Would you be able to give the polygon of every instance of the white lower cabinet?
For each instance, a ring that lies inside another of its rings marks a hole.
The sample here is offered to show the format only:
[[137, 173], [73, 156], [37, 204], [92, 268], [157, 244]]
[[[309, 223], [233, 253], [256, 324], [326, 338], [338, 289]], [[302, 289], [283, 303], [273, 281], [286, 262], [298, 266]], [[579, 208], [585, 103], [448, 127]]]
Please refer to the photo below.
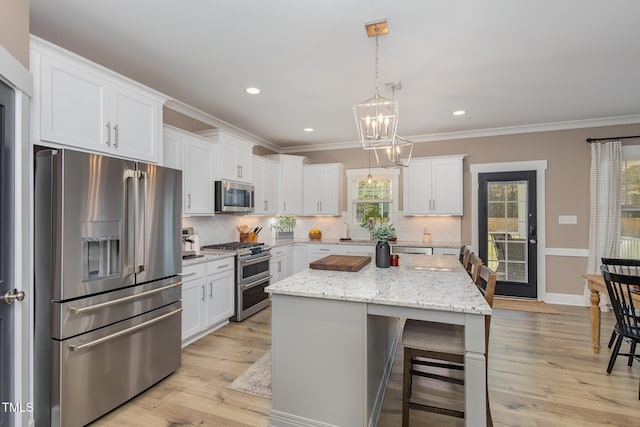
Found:
[[235, 281], [234, 272], [234, 258], [227, 258], [225, 259], [207, 263], [207, 271], [205, 295], [205, 328], [211, 327], [222, 321], [226, 321], [234, 315], [234, 285]]
[[342, 249], [339, 245], [323, 244], [308, 244], [307, 247], [307, 259], [309, 264], [317, 260], [325, 257], [331, 255], [337, 255], [342, 254]]
[[307, 251], [307, 245], [303, 244], [294, 244], [291, 248], [291, 274], [295, 274], [304, 270], [308, 268], [309, 266]]
[[182, 333], [183, 347], [185, 344], [185, 340], [197, 334], [203, 329], [204, 309], [203, 300], [206, 269], [205, 264], [197, 264], [183, 268], [182, 301]]
[[227, 323], [228, 319], [234, 315], [234, 294], [235, 282], [233, 257], [187, 266], [183, 268], [182, 303], [182, 343], [183, 347], [195, 341], [219, 327]]
[[454, 248], [438, 247], [434, 247], [433, 250], [433, 254], [436, 255], [453, 255], [458, 256], [460, 252], [460, 248]]
[[292, 247], [287, 246], [273, 248], [271, 251], [272, 257], [270, 261], [270, 272], [272, 276], [271, 283], [275, 283], [287, 277], [292, 274], [291, 261], [291, 253]]

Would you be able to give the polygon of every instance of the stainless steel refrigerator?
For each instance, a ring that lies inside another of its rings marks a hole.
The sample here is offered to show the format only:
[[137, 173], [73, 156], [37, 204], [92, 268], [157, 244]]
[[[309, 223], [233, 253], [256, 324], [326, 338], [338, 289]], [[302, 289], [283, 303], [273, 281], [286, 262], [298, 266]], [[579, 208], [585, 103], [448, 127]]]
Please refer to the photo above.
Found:
[[39, 146], [35, 151], [35, 323], [34, 364], [35, 386], [34, 406], [36, 426], [82, 426], [101, 416], [174, 372], [181, 364], [181, 198], [182, 176], [180, 171], [154, 165], [63, 149], [45, 149]]

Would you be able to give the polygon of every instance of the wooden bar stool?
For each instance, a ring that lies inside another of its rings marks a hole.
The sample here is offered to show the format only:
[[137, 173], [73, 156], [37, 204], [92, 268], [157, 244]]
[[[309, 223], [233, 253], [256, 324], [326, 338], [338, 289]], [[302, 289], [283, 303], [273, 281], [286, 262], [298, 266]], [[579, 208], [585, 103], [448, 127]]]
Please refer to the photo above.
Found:
[[[412, 389], [414, 376], [452, 383], [464, 386], [464, 379], [452, 374], [464, 370], [464, 326], [432, 322], [411, 320], [406, 321], [403, 332], [402, 341], [404, 349], [402, 427], [409, 427], [410, 409], [419, 410], [456, 417], [464, 418], [464, 412], [457, 410], [418, 402], [412, 399]], [[485, 297], [489, 305], [493, 307], [493, 299], [497, 274], [484, 265], [479, 265], [476, 284]], [[488, 357], [490, 322], [492, 316], [485, 316], [485, 357]], [[487, 425], [492, 426], [487, 386], [486, 392], [487, 400]], [[449, 372], [440, 372], [443, 368]], [[428, 370], [423, 368], [433, 368]]]

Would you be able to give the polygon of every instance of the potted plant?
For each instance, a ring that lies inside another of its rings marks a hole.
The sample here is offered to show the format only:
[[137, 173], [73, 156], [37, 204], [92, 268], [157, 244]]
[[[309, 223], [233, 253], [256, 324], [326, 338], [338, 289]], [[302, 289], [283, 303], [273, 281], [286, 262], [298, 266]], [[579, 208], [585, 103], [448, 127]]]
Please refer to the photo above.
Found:
[[376, 248], [376, 266], [380, 268], [388, 268], [390, 265], [390, 247], [388, 241], [395, 236], [395, 230], [392, 224], [388, 222], [379, 222], [370, 230], [372, 238], [377, 241]]
[[294, 239], [293, 230], [297, 222], [297, 218], [293, 216], [279, 216], [274, 223], [270, 225], [270, 228], [276, 232], [276, 239]]

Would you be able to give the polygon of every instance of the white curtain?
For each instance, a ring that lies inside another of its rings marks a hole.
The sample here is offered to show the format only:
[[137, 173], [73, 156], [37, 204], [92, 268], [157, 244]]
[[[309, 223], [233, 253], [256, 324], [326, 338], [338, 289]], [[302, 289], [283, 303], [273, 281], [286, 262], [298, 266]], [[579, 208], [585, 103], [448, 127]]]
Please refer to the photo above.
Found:
[[[620, 140], [611, 140], [600, 143], [591, 143], [590, 208], [589, 251], [588, 266], [587, 270], [589, 274], [600, 274], [601, 257], [617, 257], [619, 252], [621, 201], [622, 144]], [[608, 311], [609, 300], [607, 295], [601, 294], [601, 311]], [[585, 282], [584, 296], [586, 305], [588, 305], [590, 293]]]

